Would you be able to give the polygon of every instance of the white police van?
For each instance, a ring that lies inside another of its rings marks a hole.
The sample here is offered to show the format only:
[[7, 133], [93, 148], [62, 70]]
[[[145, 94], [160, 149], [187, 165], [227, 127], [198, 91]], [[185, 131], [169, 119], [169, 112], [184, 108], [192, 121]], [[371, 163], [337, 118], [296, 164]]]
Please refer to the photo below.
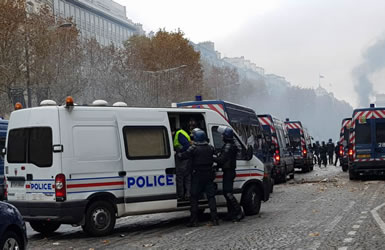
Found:
[[[43, 233], [52, 233], [62, 224], [82, 225], [84, 231], [95, 236], [108, 234], [113, 230], [116, 218], [131, 215], [176, 211], [189, 209], [189, 202], [177, 202], [175, 179], [175, 167], [171, 129], [180, 127], [192, 118], [198, 121], [199, 127], [207, 132], [210, 141], [218, 150], [222, 145], [221, 135], [217, 130], [218, 126], [229, 126], [226, 120], [215, 111], [202, 109], [150, 108], [132, 108], [120, 103], [109, 107], [105, 101], [94, 102], [93, 106], [80, 106], [74, 105], [72, 98], [67, 98], [65, 106], [58, 106], [52, 101], [44, 101], [40, 107], [16, 110], [11, 114], [5, 152], [5, 173], [7, 184], [8, 202], [16, 206], [34, 230]], [[237, 144], [240, 149], [237, 164], [237, 175], [234, 184], [236, 196], [240, 200], [246, 214], [250, 215], [259, 213], [261, 202], [268, 199], [267, 183], [263, 183], [264, 166], [240, 140], [236, 137]], [[219, 206], [225, 206], [225, 200], [221, 194], [222, 172], [217, 172], [216, 181], [218, 189], [217, 201]], [[200, 204], [202, 209], [207, 207], [207, 200], [201, 200]]]

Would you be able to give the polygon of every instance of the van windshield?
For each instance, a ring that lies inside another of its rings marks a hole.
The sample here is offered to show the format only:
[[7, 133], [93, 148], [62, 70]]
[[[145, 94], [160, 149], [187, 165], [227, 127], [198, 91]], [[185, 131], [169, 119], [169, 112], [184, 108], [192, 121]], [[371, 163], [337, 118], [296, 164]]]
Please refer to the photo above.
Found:
[[24, 128], [14, 129], [10, 130], [8, 138], [7, 153], [7, 159], [9, 163], [30, 163], [35, 165], [39, 167], [49, 167], [52, 165], [53, 153], [52, 132], [51, 128], [45, 127], [36, 127], [34, 128]]
[[355, 136], [356, 136], [355, 140], [356, 144], [371, 144], [371, 132], [370, 123], [368, 122], [363, 124], [357, 123], [355, 129]]

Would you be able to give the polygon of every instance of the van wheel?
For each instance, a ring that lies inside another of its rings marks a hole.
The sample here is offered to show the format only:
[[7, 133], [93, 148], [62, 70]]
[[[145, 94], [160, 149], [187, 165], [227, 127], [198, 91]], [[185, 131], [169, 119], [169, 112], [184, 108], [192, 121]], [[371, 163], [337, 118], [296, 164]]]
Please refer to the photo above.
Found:
[[242, 199], [242, 205], [246, 216], [247, 215], [255, 215], [259, 213], [260, 211], [261, 205], [261, 201], [262, 199], [261, 194], [258, 189], [255, 185], [250, 185], [247, 189], [243, 194]]
[[342, 165], [342, 168], [343, 172], [347, 172], [348, 168], [346, 165]]
[[291, 180], [294, 179], [294, 169], [293, 171], [289, 176], [289, 177]]
[[31, 227], [36, 231], [44, 235], [48, 235], [53, 233], [54, 232], [59, 228], [61, 224], [57, 222], [36, 221], [35, 221], [30, 221], [32, 222], [29, 222]]
[[96, 201], [89, 206], [86, 212], [85, 223], [82, 227], [84, 232], [92, 236], [102, 236], [110, 234], [113, 230], [115, 225], [116, 220], [115, 211], [112, 204], [108, 202], [104, 201]]
[[20, 237], [13, 231], [6, 231], [0, 241], [0, 249], [24, 249], [23, 243]]
[[282, 177], [282, 183], [286, 183], [287, 179], [287, 168], [285, 165], [283, 173], [281, 179]]
[[349, 171], [349, 180], [357, 180], [358, 179], [357, 174], [352, 171]]

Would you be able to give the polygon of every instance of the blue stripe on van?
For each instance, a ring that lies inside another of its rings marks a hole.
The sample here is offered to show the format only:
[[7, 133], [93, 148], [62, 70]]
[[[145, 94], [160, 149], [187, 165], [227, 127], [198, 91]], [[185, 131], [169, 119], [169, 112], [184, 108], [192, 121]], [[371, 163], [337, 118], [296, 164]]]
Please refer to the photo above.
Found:
[[87, 178], [71, 179], [67, 179], [67, 181], [73, 181], [86, 180], [90, 180], [105, 179], [113, 179], [122, 178], [122, 179], [125, 177], [115, 176], [113, 177], [101, 177]]
[[112, 191], [123, 191], [124, 189], [125, 188], [120, 188], [118, 189], [113, 189], [97, 190], [81, 191], [67, 192], [67, 194], [83, 193], [95, 192], [99, 192]]

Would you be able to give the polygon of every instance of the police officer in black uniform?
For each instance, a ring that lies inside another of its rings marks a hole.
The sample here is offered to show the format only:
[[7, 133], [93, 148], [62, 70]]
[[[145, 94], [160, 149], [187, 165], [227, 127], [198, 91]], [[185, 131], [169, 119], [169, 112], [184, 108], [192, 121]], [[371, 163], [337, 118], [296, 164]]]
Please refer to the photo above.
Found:
[[234, 142], [233, 131], [230, 127], [223, 128], [222, 136], [224, 144], [218, 156], [215, 160], [218, 164], [218, 167], [222, 168], [223, 174], [223, 191], [227, 204], [228, 212], [227, 219], [234, 221], [239, 221], [245, 217], [240, 206], [237, 200], [233, 194], [233, 183], [236, 176], [236, 161], [238, 149]]
[[199, 199], [204, 192], [207, 197], [211, 215], [212, 226], [219, 225], [218, 220], [215, 196], [216, 190], [214, 183], [215, 175], [215, 170], [213, 167], [215, 150], [212, 146], [208, 144], [206, 133], [199, 129], [194, 129], [193, 134], [194, 142], [186, 152], [180, 153], [177, 155], [182, 159], [191, 159], [192, 171], [192, 179], [191, 196], [190, 200], [191, 204], [191, 214], [190, 221], [186, 226], [193, 227], [198, 226], [198, 212], [199, 208], [198, 203]]
[[319, 164], [319, 167], [321, 167], [321, 163], [322, 161], [322, 163], [325, 167], [326, 169], [327, 165], [327, 154], [328, 150], [326, 145], [324, 141], [322, 141], [322, 144], [320, 148], [320, 153], [321, 162]]
[[329, 142], [327, 144], [327, 150], [329, 162], [330, 165], [334, 164], [333, 163], [333, 158], [335, 147], [334, 142], [333, 144], [332, 139], [329, 139]]

